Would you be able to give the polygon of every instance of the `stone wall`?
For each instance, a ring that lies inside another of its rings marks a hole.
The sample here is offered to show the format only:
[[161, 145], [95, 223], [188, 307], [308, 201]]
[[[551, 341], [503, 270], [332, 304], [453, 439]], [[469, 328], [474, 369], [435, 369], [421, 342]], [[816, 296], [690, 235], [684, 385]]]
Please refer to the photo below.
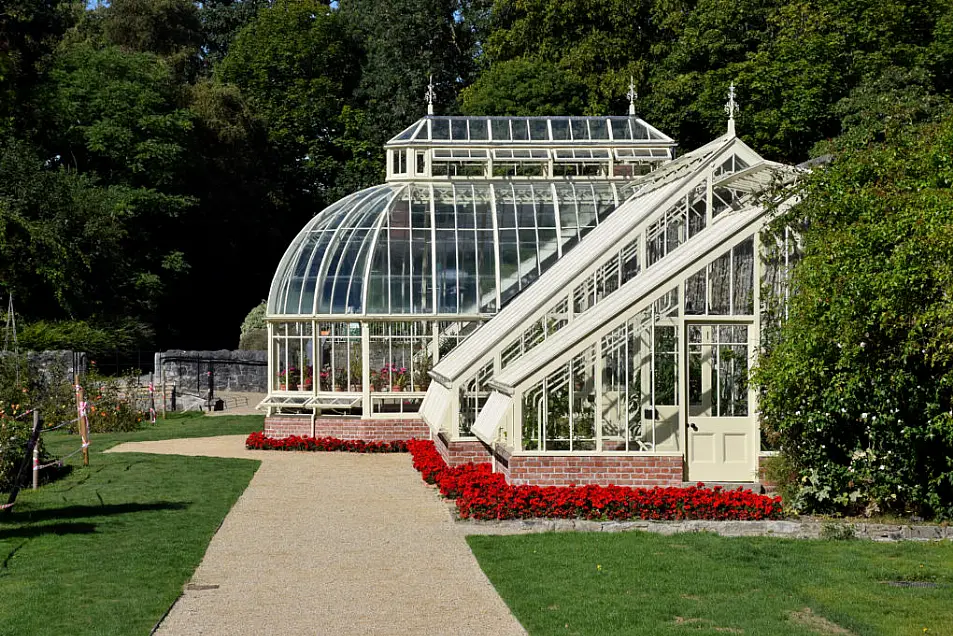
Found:
[[[88, 368], [88, 360], [85, 353], [62, 350], [55, 351], [25, 352], [21, 354], [21, 358], [26, 360], [31, 376], [42, 378], [44, 384], [52, 384], [62, 382], [73, 383], [74, 373], [84, 374]], [[16, 355], [10, 352], [0, 352], [1, 357], [11, 357]]]
[[267, 351], [231, 351], [227, 350], [205, 351], [170, 350], [160, 354], [160, 361], [166, 385], [174, 383], [179, 391], [204, 394], [208, 390], [209, 374], [211, 374], [215, 392], [229, 391], [263, 393], [267, 392], [268, 372]]

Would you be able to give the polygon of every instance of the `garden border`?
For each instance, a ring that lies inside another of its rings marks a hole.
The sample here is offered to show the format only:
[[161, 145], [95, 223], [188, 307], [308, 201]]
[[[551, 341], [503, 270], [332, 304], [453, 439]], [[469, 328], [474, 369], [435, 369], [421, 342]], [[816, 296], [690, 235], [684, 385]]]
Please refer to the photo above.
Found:
[[458, 528], [468, 535], [492, 535], [529, 534], [551, 532], [595, 532], [618, 533], [644, 531], [668, 536], [677, 534], [706, 532], [725, 537], [775, 537], [793, 539], [854, 539], [880, 542], [953, 540], [953, 526], [859, 523], [836, 521], [823, 522], [815, 520], [766, 520], [720, 521], [699, 520], [661, 521], [638, 520], [630, 521], [595, 521], [580, 519], [551, 519], [545, 518], [498, 520], [485, 521], [459, 518], [454, 506], [448, 506], [448, 512]]

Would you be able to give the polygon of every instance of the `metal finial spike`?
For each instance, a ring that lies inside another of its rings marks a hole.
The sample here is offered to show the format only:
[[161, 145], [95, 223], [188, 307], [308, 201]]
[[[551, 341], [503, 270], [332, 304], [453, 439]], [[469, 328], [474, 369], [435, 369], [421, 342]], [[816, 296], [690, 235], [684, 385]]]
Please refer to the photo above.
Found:
[[429, 81], [427, 89], [425, 96], [428, 106], [427, 113], [429, 115], [434, 115], [434, 104], [436, 97], [434, 87], [432, 73], [429, 77]]
[[630, 80], [629, 89], [627, 95], [629, 99], [629, 115], [635, 115], [635, 102], [638, 98], [638, 94], [635, 90], [634, 80], [633, 76], [630, 76]]
[[728, 95], [728, 100], [724, 108], [725, 112], [728, 116], [728, 126], [729, 134], [734, 135], [735, 127], [734, 116], [737, 109], [738, 111], [738, 105], [735, 98], [735, 87], [732, 81], [730, 85]]

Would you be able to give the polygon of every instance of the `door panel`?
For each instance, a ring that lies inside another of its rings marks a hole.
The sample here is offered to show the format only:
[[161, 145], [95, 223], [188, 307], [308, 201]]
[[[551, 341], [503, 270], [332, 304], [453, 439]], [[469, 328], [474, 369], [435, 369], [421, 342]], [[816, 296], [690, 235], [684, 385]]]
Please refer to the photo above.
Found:
[[748, 383], [748, 373], [751, 357], [748, 339], [749, 327], [743, 324], [703, 324], [689, 323], [687, 327], [686, 349], [687, 369], [686, 376], [688, 401], [687, 408], [688, 472], [690, 481], [749, 482], [755, 478], [754, 453], [754, 419], [750, 413], [751, 393]]

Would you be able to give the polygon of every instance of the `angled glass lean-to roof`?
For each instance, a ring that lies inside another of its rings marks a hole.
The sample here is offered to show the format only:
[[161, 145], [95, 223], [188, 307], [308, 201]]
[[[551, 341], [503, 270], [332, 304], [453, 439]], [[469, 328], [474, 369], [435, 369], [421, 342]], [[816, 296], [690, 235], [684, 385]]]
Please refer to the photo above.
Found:
[[673, 255], [695, 250], [698, 239], [723, 225], [721, 219], [750, 202], [752, 195], [791, 171], [779, 165], [764, 160], [732, 134], [685, 155], [650, 174], [625, 185], [622, 190], [629, 195], [616, 214], [582, 240], [584, 247], [563, 259], [546, 274], [540, 284], [520, 296], [474, 336], [437, 364], [431, 375], [436, 379], [425, 398], [423, 415], [432, 429], [444, 432], [450, 439], [471, 438], [471, 429], [490, 396], [489, 381], [571, 323], [581, 318], [628, 282], [646, 277]]
[[[762, 247], [761, 234], [774, 210], [783, 211], [794, 202], [795, 169], [765, 160], [734, 136], [731, 124], [729, 134], [626, 186], [629, 196], [613, 216], [583, 238], [579, 247], [547, 271], [539, 281], [435, 366], [421, 412], [428, 425], [451, 441], [480, 440], [505, 464], [509, 482], [532, 480], [535, 465], [522, 460], [542, 455], [667, 457], [683, 468], [671, 480], [748, 482], [755, 480], [760, 443], [755, 394], [747, 379], [760, 339], [762, 285], [774, 288], [784, 284], [784, 265], [790, 245]], [[765, 252], [781, 250], [785, 258], [762, 259]]]
[[609, 216], [630, 193], [633, 182], [644, 180], [673, 157], [674, 141], [636, 117], [536, 118], [471, 118], [426, 116], [386, 144], [387, 182], [349, 195], [317, 214], [294, 239], [279, 264], [269, 292], [267, 318], [270, 339], [268, 396], [263, 403], [272, 412], [301, 412], [368, 417], [397, 417], [416, 412], [430, 383], [430, 370], [473, 330], [524, 291]]

